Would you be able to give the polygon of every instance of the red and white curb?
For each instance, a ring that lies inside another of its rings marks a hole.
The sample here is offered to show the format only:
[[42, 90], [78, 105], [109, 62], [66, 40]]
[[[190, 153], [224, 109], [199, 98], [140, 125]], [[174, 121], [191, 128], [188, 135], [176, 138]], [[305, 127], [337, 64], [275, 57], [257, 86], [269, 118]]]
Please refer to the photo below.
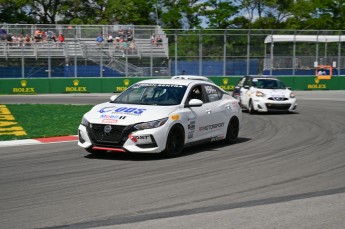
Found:
[[52, 137], [44, 138], [28, 139], [18, 140], [4, 141], [0, 141], [0, 147], [14, 146], [29, 145], [41, 144], [50, 143], [54, 143], [67, 142], [76, 141], [78, 140], [78, 136], [76, 135], [72, 135], [70, 136], [64, 136]]

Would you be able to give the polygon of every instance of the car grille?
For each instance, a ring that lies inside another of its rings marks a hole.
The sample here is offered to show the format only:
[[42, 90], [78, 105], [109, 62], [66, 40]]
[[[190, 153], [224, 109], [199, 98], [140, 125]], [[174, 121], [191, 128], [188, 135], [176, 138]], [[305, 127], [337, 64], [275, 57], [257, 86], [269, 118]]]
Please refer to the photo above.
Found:
[[282, 97], [269, 97], [268, 100], [279, 101], [284, 101], [288, 100], [288, 98]]
[[268, 110], [288, 110], [290, 108], [291, 104], [277, 104], [267, 103], [265, 104]]
[[[90, 125], [87, 129], [89, 136], [91, 140], [95, 146], [107, 146], [118, 147], [122, 147], [124, 143], [128, 138], [129, 133], [130, 134], [131, 130], [131, 126], [130, 126], [108, 125], [109, 124], [90, 124]], [[109, 126], [111, 127], [111, 130], [109, 130]], [[108, 131], [106, 130], [108, 127]]]

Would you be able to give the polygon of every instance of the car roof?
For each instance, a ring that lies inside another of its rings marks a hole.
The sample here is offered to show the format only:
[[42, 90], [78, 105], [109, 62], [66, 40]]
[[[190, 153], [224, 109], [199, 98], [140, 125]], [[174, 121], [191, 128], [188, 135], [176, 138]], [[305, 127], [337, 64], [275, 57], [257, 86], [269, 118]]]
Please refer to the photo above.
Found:
[[173, 79], [177, 79], [192, 80], [198, 80], [205, 81], [213, 83], [213, 81], [208, 78], [203, 76], [189, 75], [177, 75], [179, 76], [174, 76], [170, 78]]
[[[158, 84], [166, 84], [179, 85], [188, 86], [189, 84], [198, 82], [201, 83], [206, 83], [206, 81], [200, 80], [181, 79], [180, 79], [147, 79], [149, 80], [145, 80], [137, 82], [137, 83], [141, 83]], [[209, 83], [211, 83], [210, 81]]]
[[254, 78], [269, 79], [273, 79], [278, 80], [276, 77], [268, 75], [247, 75], [243, 77], [248, 78]]

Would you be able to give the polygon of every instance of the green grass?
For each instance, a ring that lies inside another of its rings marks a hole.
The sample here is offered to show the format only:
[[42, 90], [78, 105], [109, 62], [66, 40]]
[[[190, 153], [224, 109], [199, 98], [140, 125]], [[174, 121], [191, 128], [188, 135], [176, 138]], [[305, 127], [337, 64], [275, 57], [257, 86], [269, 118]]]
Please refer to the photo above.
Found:
[[[28, 135], [22, 136], [6, 135], [0, 134], [0, 141], [9, 140], [25, 139], [56, 136], [75, 135], [77, 134], [77, 130], [83, 115], [92, 108], [92, 105], [51, 105], [37, 104], [33, 105], [27, 104], [15, 105], [7, 104], [6, 106], [14, 117], [16, 121], [10, 121], [19, 123], [16, 126], [22, 127]], [[1, 120], [0, 133], [6, 133], [6, 131], [1, 131], [1, 128], [4, 128], [5, 121]]]

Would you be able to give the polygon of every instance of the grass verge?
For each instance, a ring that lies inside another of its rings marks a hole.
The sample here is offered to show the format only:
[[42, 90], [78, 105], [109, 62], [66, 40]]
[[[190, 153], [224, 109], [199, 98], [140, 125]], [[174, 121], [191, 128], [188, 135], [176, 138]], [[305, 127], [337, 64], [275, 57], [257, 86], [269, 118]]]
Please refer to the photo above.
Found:
[[[44, 137], [76, 135], [79, 124], [83, 115], [92, 108], [92, 105], [67, 105], [23, 104], [16, 105], [12, 104], [5, 104], [6, 107], [14, 118], [16, 120], [8, 121], [0, 120], [0, 141], [9, 140], [27, 139]], [[27, 135], [17, 136], [12, 133], [16, 132], [10, 130], [16, 128], [18, 129], [23, 128]]]

